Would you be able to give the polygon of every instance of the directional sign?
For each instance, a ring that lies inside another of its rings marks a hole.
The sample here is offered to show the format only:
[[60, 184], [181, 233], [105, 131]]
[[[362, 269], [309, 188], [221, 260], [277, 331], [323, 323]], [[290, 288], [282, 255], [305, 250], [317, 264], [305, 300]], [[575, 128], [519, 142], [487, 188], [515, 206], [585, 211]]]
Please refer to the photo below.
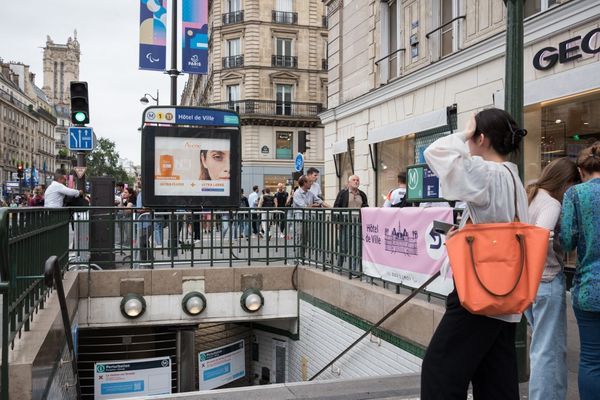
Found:
[[304, 166], [304, 157], [302, 153], [298, 153], [295, 159], [295, 165], [294, 163], [295, 169], [295, 171], [298, 172], [302, 170]]
[[90, 127], [69, 127], [68, 131], [69, 135], [68, 149], [76, 151], [89, 151], [93, 150], [94, 144], [94, 138], [93, 129]]

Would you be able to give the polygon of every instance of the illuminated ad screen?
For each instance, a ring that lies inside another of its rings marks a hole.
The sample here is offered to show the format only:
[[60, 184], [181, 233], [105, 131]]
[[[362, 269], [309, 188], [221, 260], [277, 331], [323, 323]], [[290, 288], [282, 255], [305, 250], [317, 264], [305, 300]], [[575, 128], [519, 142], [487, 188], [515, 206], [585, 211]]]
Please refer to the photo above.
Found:
[[241, 168], [240, 163], [239, 129], [231, 128], [209, 128], [146, 126], [143, 130], [143, 194], [142, 199], [144, 206], [223, 207], [239, 206], [239, 201]]

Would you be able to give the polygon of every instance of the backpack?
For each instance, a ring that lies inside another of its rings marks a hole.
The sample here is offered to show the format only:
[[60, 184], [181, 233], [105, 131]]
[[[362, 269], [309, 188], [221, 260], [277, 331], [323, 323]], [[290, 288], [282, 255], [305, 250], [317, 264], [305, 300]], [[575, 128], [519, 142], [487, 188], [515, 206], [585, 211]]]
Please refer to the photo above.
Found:
[[274, 202], [274, 197], [271, 195], [263, 195], [263, 198], [262, 207], [266, 208], [270, 207], [274, 207], [275, 203]]

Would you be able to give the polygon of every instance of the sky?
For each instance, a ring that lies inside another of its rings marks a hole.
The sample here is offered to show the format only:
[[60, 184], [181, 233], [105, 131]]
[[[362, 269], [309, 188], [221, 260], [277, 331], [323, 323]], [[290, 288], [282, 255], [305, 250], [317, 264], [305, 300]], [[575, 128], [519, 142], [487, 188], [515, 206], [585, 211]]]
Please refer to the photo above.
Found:
[[[120, 156], [128, 159], [138, 166], [141, 158], [140, 126], [142, 113], [145, 107], [139, 100], [146, 92], [155, 96], [158, 89], [160, 104], [170, 104], [170, 77], [159, 71], [142, 71], [138, 69], [139, 13], [139, 0], [103, 0], [99, 1], [83, 0], [12, 0], [3, 2], [0, 14], [0, 56], [5, 62], [14, 61], [30, 65], [30, 71], [36, 74], [36, 85], [41, 88], [43, 84], [43, 49], [48, 34], [56, 44], [66, 44], [68, 37], [73, 35], [76, 28], [81, 51], [79, 80], [88, 82], [90, 109], [90, 125], [98, 137], [104, 137], [114, 141]], [[188, 76], [181, 74], [178, 78], [178, 100]], [[170, 66], [169, 56], [166, 67]], [[149, 106], [155, 103], [150, 99]], [[171, 54], [168, 46], [167, 55]]]

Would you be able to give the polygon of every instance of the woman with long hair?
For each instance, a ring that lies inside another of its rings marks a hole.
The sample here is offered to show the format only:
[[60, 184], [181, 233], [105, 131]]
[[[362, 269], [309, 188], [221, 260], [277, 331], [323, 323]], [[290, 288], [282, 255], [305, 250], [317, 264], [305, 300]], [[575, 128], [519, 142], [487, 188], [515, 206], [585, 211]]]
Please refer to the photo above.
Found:
[[230, 179], [230, 152], [222, 150], [200, 150], [200, 180], [226, 180]]
[[548, 249], [545, 267], [535, 301], [525, 314], [532, 329], [532, 336], [530, 350], [530, 365], [529, 398], [535, 400], [565, 399], [567, 388], [567, 367], [566, 363], [567, 347], [566, 338], [567, 332], [566, 309], [566, 280], [563, 272], [564, 266], [564, 255], [558, 239], [558, 234], [560, 230], [559, 219], [561, 211], [561, 205], [565, 191], [579, 180], [578, 172], [575, 163], [567, 158], [560, 158], [549, 163], [543, 170], [538, 180], [527, 186], [529, 206], [529, 223], [551, 230], [551, 244]]
[[[488, 109], [480, 112], [469, 119], [465, 130], [438, 139], [427, 148], [424, 155], [428, 165], [439, 178], [445, 199], [464, 201], [466, 206], [461, 222], [461, 228], [467, 223], [491, 223], [512, 222], [516, 213], [522, 222], [527, 222], [527, 197], [519, 176], [517, 166], [508, 160], [510, 155], [518, 151], [526, 131], [520, 128], [510, 114], [500, 109]], [[455, 289], [447, 296], [446, 311], [431, 340], [422, 363], [421, 384], [421, 400], [435, 400], [466, 399], [470, 382], [472, 383], [474, 399], [488, 399], [519, 400], [516, 352], [514, 344], [516, 323], [522, 319], [522, 314], [497, 316], [473, 315], [462, 306]], [[448, 238], [455, 234], [454, 230], [449, 232]]]
[[578, 381], [580, 400], [598, 399], [600, 395], [600, 247], [597, 243], [600, 237], [600, 141], [581, 151], [576, 162], [583, 183], [571, 187], [564, 195], [560, 237], [563, 248], [568, 251], [577, 248], [577, 264], [571, 290], [572, 303], [579, 330], [580, 344], [580, 355]]

